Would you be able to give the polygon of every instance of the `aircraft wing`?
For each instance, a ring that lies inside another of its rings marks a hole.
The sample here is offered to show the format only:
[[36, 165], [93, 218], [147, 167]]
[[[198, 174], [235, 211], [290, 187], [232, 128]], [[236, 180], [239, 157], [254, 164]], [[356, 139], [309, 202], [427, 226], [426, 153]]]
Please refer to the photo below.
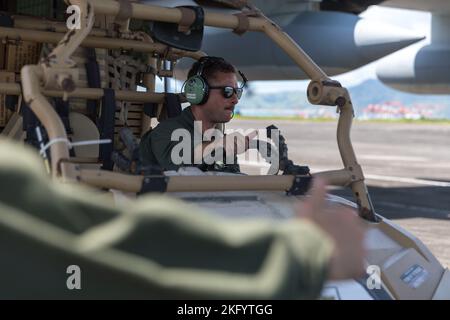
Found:
[[[346, 72], [360, 67], [410, 45], [422, 39], [422, 35], [414, 33], [407, 29], [400, 28], [390, 24], [382, 23], [363, 18], [357, 15], [369, 6], [380, 2], [380, 0], [337, 1], [327, 0], [320, 1], [314, 0], [280, 0], [276, 1], [252, 0], [251, 2], [267, 16], [280, 25], [327, 74], [334, 75]], [[202, 49], [208, 54], [222, 56], [236, 65], [247, 75], [250, 80], [274, 80], [305, 79], [306, 77], [285, 53], [262, 35], [254, 33], [247, 33], [240, 37], [226, 30], [215, 30], [211, 28], [206, 28]], [[201, 5], [207, 10], [237, 10], [248, 2], [244, 0], [218, 0], [214, 1], [198, 0], [194, 1], [168, 0], [160, 1], [154, 0], [149, 3], [170, 7], [182, 5]], [[190, 61], [182, 61], [177, 66], [177, 78], [183, 78], [191, 63]]]

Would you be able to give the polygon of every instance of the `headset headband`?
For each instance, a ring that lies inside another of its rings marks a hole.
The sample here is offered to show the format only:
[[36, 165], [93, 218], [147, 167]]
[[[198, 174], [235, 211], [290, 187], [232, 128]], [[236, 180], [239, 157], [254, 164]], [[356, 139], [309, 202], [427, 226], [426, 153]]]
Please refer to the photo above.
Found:
[[199, 59], [199, 67], [198, 67], [196, 75], [201, 76], [203, 76], [203, 71], [206, 63], [210, 61], [225, 61], [224, 59], [220, 57], [208, 56], [204, 56]]
[[[203, 57], [202, 57], [198, 60], [199, 64], [196, 75], [201, 77], [205, 79], [205, 81], [207, 80], [203, 77], [203, 73], [205, 65], [210, 61], [221, 61], [225, 62], [225, 59], [221, 57], [211, 56], [205, 56]], [[248, 81], [248, 80], [244, 74], [240, 70], [236, 69], [238, 73], [241, 77], [243, 81], [243, 87], [245, 86]]]

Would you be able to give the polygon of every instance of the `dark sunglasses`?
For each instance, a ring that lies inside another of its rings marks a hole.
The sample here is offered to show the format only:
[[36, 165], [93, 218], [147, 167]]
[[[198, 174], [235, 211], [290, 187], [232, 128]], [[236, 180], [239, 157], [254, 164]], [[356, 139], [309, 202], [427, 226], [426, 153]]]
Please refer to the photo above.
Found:
[[240, 99], [242, 95], [243, 91], [243, 87], [238, 88], [234, 88], [230, 86], [211, 86], [208, 88], [213, 89], [221, 89], [223, 97], [227, 99], [231, 98], [234, 95], [232, 94], [236, 94], [237, 98]]

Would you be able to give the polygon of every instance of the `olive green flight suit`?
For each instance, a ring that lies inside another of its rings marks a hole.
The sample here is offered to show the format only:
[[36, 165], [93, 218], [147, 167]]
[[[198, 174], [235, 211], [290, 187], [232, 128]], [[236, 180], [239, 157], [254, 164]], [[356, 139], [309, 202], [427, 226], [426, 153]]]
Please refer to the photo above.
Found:
[[[202, 143], [194, 140], [194, 133], [195, 129], [194, 124], [195, 119], [191, 110], [191, 107], [187, 107], [176, 117], [165, 120], [158, 124], [154, 129], [149, 131], [141, 138], [140, 147], [140, 156], [141, 160], [144, 165], [155, 165], [159, 166], [164, 170], [176, 170], [183, 166], [196, 166], [203, 170], [216, 170], [236, 173], [241, 171], [237, 161], [236, 155], [232, 164], [215, 163], [208, 166], [204, 163], [198, 164], [194, 164], [194, 149], [197, 143]], [[173, 149], [180, 141], [171, 141], [172, 133], [178, 129], [184, 129], [189, 132], [191, 143], [191, 156], [188, 163], [175, 164], [172, 160], [171, 154]], [[200, 140], [203, 133], [198, 132]]]
[[[318, 297], [327, 274], [332, 245], [329, 237], [311, 222], [299, 220], [275, 223], [266, 219], [236, 221], [215, 216], [196, 207], [167, 196], [155, 195], [143, 196], [129, 204], [115, 205], [107, 195], [86, 187], [52, 182], [45, 172], [42, 159], [25, 147], [0, 139], [0, 299], [21, 298], [45, 299], [49, 298], [74, 299], [82, 298], [207, 299], [310, 299]], [[75, 272], [72, 267], [80, 268]]]

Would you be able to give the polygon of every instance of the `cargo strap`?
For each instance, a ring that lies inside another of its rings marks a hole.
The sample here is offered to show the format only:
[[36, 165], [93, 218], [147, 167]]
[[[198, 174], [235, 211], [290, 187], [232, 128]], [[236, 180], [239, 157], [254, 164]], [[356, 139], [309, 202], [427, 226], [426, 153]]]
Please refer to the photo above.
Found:
[[241, 35], [248, 31], [250, 26], [249, 20], [249, 16], [256, 17], [260, 16], [261, 12], [255, 8], [255, 9], [248, 10], [235, 14], [234, 14], [238, 19], [238, 25], [234, 30], [233, 28], [233, 32], [239, 35]]
[[132, 6], [129, 0], [118, 0], [120, 7], [119, 6], [119, 11], [115, 18], [115, 21], [118, 22], [122, 22], [127, 20], [131, 18], [132, 16]]
[[238, 18], [238, 26], [232, 31], [235, 33], [239, 35], [241, 35], [248, 31], [249, 29], [249, 20], [247, 15], [243, 13], [239, 13], [234, 15]]
[[[85, 65], [85, 70], [86, 68], [88, 86], [91, 88], [101, 88], [100, 71], [99, 66], [97, 61], [95, 48], [86, 48], [87, 62]], [[99, 104], [99, 100], [87, 100], [87, 110], [89, 118], [95, 123], [98, 115]]]
[[180, 10], [182, 16], [178, 24], [178, 31], [183, 33], [187, 33], [196, 20], [196, 12], [193, 10], [188, 8], [182, 7], [177, 8]]
[[112, 143], [108, 144], [104, 144], [100, 145], [99, 157], [103, 164], [101, 169], [108, 170], [112, 170], [114, 164], [111, 157], [114, 147], [114, 132], [115, 116], [116, 106], [115, 91], [112, 89], [106, 88], [108, 89], [104, 89], [104, 94], [102, 100], [102, 104], [101, 113], [99, 119], [98, 127], [100, 134], [100, 139], [110, 139]]
[[143, 194], [151, 192], [158, 192], [162, 193], [167, 191], [167, 186], [169, 181], [169, 177], [165, 176], [145, 176], [142, 183], [141, 189], [139, 193], [139, 194]]
[[312, 177], [310, 176], [295, 176], [291, 187], [288, 191], [287, 189], [286, 192], [288, 196], [295, 195], [293, 196], [300, 195], [304, 195], [309, 189], [311, 185]]

